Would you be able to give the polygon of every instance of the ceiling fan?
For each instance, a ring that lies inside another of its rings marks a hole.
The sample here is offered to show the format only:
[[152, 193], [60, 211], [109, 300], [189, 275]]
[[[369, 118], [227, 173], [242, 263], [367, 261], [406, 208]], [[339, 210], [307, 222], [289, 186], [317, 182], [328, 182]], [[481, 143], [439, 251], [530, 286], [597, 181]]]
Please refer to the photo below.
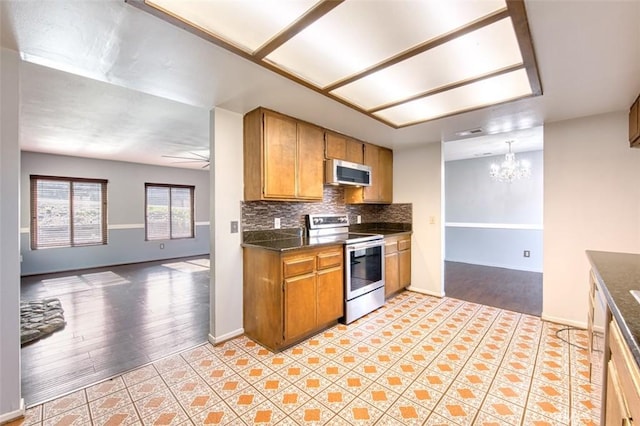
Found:
[[199, 154], [195, 152], [188, 152], [188, 155], [180, 156], [162, 155], [162, 157], [182, 160], [184, 161], [175, 161], [172, 163], [194, 163], [201, 162], [206, 163], [200, 168], [208, 168], [210, 165], [210, 155], [205, 155]]

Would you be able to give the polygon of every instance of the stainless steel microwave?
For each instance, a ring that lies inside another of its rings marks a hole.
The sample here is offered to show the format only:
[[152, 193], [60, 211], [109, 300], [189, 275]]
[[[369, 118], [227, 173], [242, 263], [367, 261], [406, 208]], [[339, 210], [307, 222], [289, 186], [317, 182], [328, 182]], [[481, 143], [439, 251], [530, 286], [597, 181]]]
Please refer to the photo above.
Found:
[[371, 186], [371, 167], [366, 165], [335, 159], [328, 159], [325, 164], [325, 183], [333, 185], [368, 186]]

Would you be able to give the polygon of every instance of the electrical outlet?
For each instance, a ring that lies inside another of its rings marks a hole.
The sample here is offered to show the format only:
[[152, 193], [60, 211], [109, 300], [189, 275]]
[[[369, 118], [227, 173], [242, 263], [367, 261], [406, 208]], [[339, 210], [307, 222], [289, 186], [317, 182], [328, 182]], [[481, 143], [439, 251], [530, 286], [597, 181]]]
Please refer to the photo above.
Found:
[[274, 221], [274, 228], [276, 229], [280, 229], [281, 225], [281, 222], [280, 218], [275, 218]]
[[429, 216], [429, 224], [435, 224], [435, 216]]
[[161, 248], [159, 249], [164, 249], [165, 247], [164, 243], [160, 243], [159, 247]]
[[359, 224], [361, 224], [361, 215], [357, 215], [356, 219], [356, 223]]
[[238, 233], [238, 221], [231, 221], [231, 233]]
[[529, 250], [525, 250], [523, 254], [524, 257], [529, 258], [530, 256], [530, 252]]

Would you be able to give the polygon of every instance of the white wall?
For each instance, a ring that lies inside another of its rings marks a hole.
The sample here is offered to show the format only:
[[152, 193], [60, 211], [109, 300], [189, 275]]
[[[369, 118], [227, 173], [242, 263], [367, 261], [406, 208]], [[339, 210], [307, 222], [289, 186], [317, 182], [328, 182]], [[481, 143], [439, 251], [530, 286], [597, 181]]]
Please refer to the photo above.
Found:
[[[543, 234], [542, 230], [543, 214], [543, 151], [538, 151], [517, 153], [517, 159], [530, 161], [532, 171], [531, 177], [509, 183], [493, 181], [488, 174], [492, 163], [499, 163], [504, 160], [504, 155], [445, 162], [445, 206], [446, 228], [445, 234], [446, 260], [529, 271], [542, 272], [543, 262]], [[530, 251], [530, 257], [523, 257], [524, 250]]]
[[442, 158], [441, 143], [435, 142], [422, 147], [403, 150], [394, 150], [394, 177], [393, 190], [395, 203], [413, 203], [412, 268], [412, 277], [410, 289], [416, 291], [438, 296], [443, 296], [442, 230], [443, 229], [441, 196], [443, 188]]
[[210, 332], [209, 339], [213, 344], [243, 333], [243, 281], [241, 237], [241, 230], [236, 233], [231, 233], [231, 220], [240, 223], [241, 212], [240, 205], [243, 195], [243, 117], [239, 114], [217, 108], [211, 111], [210, 126], [210, 150], [212, 154], [212, 169], [210, 185], [213, 190], [211, 198], [210, 220], [213, 224], [210, 243], [212, 256], [212, 266], [210, 300]]
[[[163, 259], [205, 254], [209, 253], [209, 175], [208, 171], [155, 166], [133, 163], [27, 152], [23, 152], [21, 160], [21, 233], [22, 275], [26, 275]], [[30, 215], [30, 178], [31, 174], [103, 179], [107, 179], [107, 198], [108, 244], [95, 246], [54, 248], [43, 250], [31, 250], [29, 237]], [[145, 241], [145, 182], [190, 185], [195, 186], [195, 238], [157, 241]]]
[[640, 252], [640, 149], [630, 149], [628, 141], [628, 127], [627, 112], [619, 112], [547, 124], [545, 130], [544, 242], [543, 318], [560, 322], [584, 326], [587, 320], [589, 264], [585, 255], [586, 249], [622, 252]]
[[1, 48], [0, 53], [0, 191], [2, 199], [0, 206], [0, 424], [23, 414], [23, 402], [21, 398], [19, 315], [20, 287], [19, 266], [19, 206], [20, 164], [19, 137], [19, 58], [17, 53]]

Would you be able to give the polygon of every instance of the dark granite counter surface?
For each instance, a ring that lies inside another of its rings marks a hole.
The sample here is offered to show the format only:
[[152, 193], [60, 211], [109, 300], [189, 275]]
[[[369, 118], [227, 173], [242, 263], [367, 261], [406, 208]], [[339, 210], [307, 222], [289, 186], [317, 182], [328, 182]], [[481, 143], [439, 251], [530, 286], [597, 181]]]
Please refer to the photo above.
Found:
[[349, 228], [351, 232], [357, 232], [381, 234], [381, 235], [388, 236], [412, 233], [412, 223], [396, 223], [378, 222], [376, 223], [368, 223], [351, 225]]
[[[307, 248], [337, 245], [342, 243], [319, 238], [307, 238], [302, 228], [290, 228], [286, 229], [272, 229], [256, 231], [247, 231], [243, 232], [243, 240], [242, 247], [254, 247], [277, 251], [287, 251]], [[349, 229], [351, 232], [374, 233], [386, 236], [411, 233], [411, 224], [403, 223], [368, 223], [352, 225]]]
[[592, 266], [592, 270], [602, 289], [613, 316], [620, 327], [621, 332], [635, 359], [636, 363], [640, 366], [640, 303], [631, 295], [630, 290], [640, 290], [640, 254], [591, 251], [587, 251], [587, 255]]
[[243, 240], [242, 247], [252, 247], [278, 251], [287, 251], [308, 248], [313, 248], [325, 246], [338, 245], [342, 244], [341, 242], [331, 241], [324, 241], [317, 239], [311, 239], [305, 236], [302, 228], [292, 228], [288, 229], [276, 229], [260, 231], [245, 231], [243, 234]]

